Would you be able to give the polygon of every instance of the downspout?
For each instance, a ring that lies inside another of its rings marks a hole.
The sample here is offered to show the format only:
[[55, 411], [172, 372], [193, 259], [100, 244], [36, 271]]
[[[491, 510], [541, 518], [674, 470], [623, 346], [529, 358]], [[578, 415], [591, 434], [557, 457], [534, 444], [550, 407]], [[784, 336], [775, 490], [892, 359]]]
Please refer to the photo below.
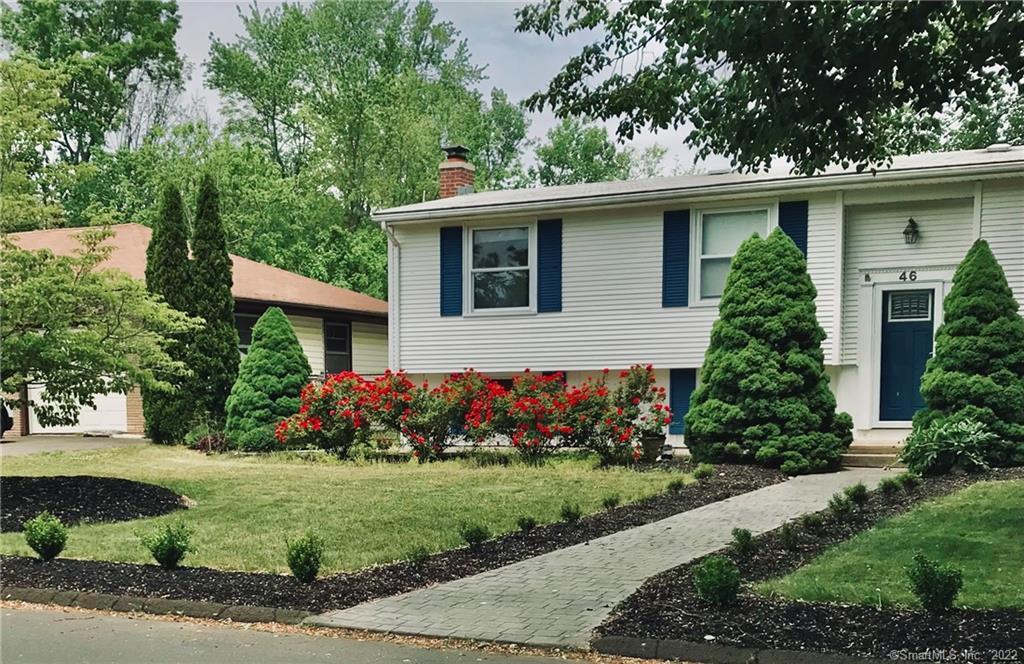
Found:
[[381, 221], [380, 226], [388, 239], [388, 367], [396, 371], [400, 369], [399, 363], [400, 353], [400, 320], [399, 316], [400, 284], [400, 272], [401, 246], [390, 225], [385, 221]]

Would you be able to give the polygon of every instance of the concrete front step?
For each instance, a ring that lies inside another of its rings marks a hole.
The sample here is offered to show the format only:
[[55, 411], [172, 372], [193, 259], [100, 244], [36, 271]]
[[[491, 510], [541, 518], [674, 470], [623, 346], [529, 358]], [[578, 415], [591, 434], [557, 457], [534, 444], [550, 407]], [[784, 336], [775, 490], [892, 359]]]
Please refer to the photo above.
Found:
[[905, 467], [898, 459], [898, 454], [894, 453], [883, 454], [873, 453], [863, 453], [859, 451], [852, 451], [848, 453], [841, 456], [843, 467], [881, 468], [898, 467]]
[[879, 454], [898, 455], [902, 446], [895, 444], [863, 444], [854, 442], [846, 452], [850, 454]]

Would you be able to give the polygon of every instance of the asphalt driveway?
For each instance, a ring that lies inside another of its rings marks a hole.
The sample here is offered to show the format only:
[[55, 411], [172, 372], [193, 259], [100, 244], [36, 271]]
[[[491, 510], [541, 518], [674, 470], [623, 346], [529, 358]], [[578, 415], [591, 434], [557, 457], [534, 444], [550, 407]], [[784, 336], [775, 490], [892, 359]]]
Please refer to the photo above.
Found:
[[119, 447], [126, 447], [147, 444], [149, 439], [137, 437], [101, 437], [74, 435], [32, 435], [19, 438], [9, 439], [4, 439], [0, 445], [0, 458], [49, 452], [68, 451], [79, 451]]

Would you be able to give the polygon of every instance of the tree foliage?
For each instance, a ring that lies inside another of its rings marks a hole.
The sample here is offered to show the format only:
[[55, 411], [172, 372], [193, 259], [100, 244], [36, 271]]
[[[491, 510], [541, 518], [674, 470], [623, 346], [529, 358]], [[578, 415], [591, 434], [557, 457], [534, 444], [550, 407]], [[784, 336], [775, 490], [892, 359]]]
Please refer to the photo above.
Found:
[[42, 383], [47, 386], [40, 399], [31, 405], [43, 426], [75, 424], [81, 405], [93, 406], [96, 395], [126, 391], [137, 384], [154, 388], [170, 387], [163, 378], [187, 373], [187, 367], [167, 353], [167, 337], [192, 330], [196, 322], [148, 293], [143, 283], [122, 272], [101, 267], [110, 250], [103, 242], [111, 236], [110, 230], [88, 230], [78, 235], [82, 247], [72, 256], [56, 256], [48, 250], [34, 251], [21, 250], [9, 236], [0, 237], [4, 260], [0, 261], [0, 336], [3, 340], [3, 373], [0, 383], [4, 394], [16, 394], [28, 383]]
[[[188, 250], [188, 234], [183, 215], [181, 195], [176, 187], [167, 186], [163, 194], [161, 215], [154, 227], [146, 253], [147, 258], [145, 280], [148, 291], [179, 311], [188, 313], [194, 310], [191, 294], [193, 279], [193, 272]], [[156, 443], [181, 442], [194, 419], [196, 406], [193, 395], [180, 375], [166, 377], [165, 381], [172, 389], [145, 387], [142, 392], [146, 435]], [[166, 348], [168, 355], [177, 361], [187, 365], [190, 351], [190, 336], [182, 334], [171, 339]]]
[[551, 106], [560, 117], [579, 116], [618, 120], [618, 136], [631, 139], [639, 130], [693, 126], [685, 140], [701, 159], [714, 154], [727, 154], [740, 169], [765, 169], [776, 156], [790, 160], [798, 172], [811, 173], [836, 162], [864, 167], [886, 161], [900, 149], [891, 139], [894, 115], [922, 130], [933, 126], [935, 114], [968, 102], [987, 103], [1006, 77], [1018, 91], [1024, 82], [1024, 6], [1018, 3], [979, 2], [967, 3], [759, 2], [717, 2], [680, 0], [658, 3], [642, 0], [608, 3], [598, 0], [543, 0], [518, 10], [519, 30], [559, 38], [591, 31], [598, 36], [568, 61], [547, 87], [527, 100], [531, 110]]
[[240, 366], [238, 377], [227, 400], [225, 434], [232, 445], [246, 450], [266, 450], [275, 444], [274, 431], [279, 422], [295, 413], [299, 409], [300, 393], [309, 380], [311, 370], [305, 354], [288, 319], [278, 307], [269, 307], [253, 327], [253, 341]]
[[239, 341], [234, 321], [234, 301], [231, 290], [233, 281], [232, 265], [219, 215], [219, 195], [212, 177], [207, 174], [202, 181], [199, 194], [192, 241], [193, 265], [193, 284], [189, 294], [192, 299], [192, 311], [206, 322], [195, 335], [190, 360], [196, 378], [193, 392], [203, 410], [218, 420], [223, 417], [226, 399], [237, 377], [239, 361], [238, 345]]
[[1003, 271], [985, 240], [978, 239], [954, 273], [953, 286], [943, 303], [944, 319], [936, 335], [934, 356], [928, 361], [921, 383], [921, 392], [927, 406], [914, 417], [915, 432], [939, 421], [970, 419], [982, 423], [1003, 442], [994, 447], [990, 461], [998, 465], [1024, 465], [1024, 322]]
[[15, 55], [35, 58], [44, 67], [63, 75], [61, 94], [64, 104], [54, 111], [52, 121], [57, 132], [56, 145], [62, 158], [74, 164], [89, 161], [93, 154], [103, 149], [108, 132], [116, 130], [124, 121], [136, 91], [145, 81], [181, 85], [182, 61], [176, 50], [174, 39], [180, 22], [175, 1], [149, 0], [145, 2], [84, 0], [21, 0], [15, 9], [7, 6], [0, 15], [0, 37], [10, 44]]
[[845, 413], [839, 413], [825, 373], [821, 343], [826, 335], [816, 319], [815, 290], [801, 252], [784, 232], [777, 228], [766, 240], [755, 235], [742, 244], [733, 259], [701, 372], [686, 418], [686, 443], [697, 461], [750, 460], [777, 467], [790, 474], [816, 472], [837, 467], [841, 454], [851, 443], [852, 419]]

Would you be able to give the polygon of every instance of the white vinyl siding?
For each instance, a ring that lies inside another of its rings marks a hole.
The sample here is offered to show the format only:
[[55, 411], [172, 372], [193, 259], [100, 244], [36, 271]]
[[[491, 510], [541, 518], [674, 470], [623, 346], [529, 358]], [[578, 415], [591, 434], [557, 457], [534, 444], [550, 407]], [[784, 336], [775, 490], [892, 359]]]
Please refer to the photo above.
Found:
[[[849, 206], [845, 211], [845, 249], [843, 261], [844, 281], [842, 307], [842, 364], [856, 364], [861, 351], [859, 347], [859, 298], [865, 271], [919, 270], [926, 268], [955, 267], [962, 259], [973, 240], [972, 224], [974, 205], [973, 198], [964, 199], [929, 200]], [[910, 217], [914, 218], [920, 230], [918, 243], [906, 245], [902, 233]]]
[[323, 374], [325, 367], [323, 324], [323, 318], [302, 316], [289, 314], [287, 316], [293, 327], [300, 344], [307, 357], [313, 374]]
[[982, 196], [981, 236], [987, 240], [994, 254], [1003, 268], [1016, 299], [1024, 306], [1024, 179], [983, 182]]
[[841, 205], [834, 194], [809, 198], [808, 227], [807, 266], [817, 292], [816, 301], [817, 319], [827, 335], [823, 347], [825, 364], [839, 364], [839, 350], [836, 337], [839, 329], [839, 301], [841, 286]]
[[352, 322], [352, 336], [353, 370], [363, 375], [370, 376], [381, 374], [387, 368], [388, 356], [387, 325], [358, 322]]
[[[400, 341], [396, 366], [417, 373], [445, 373], [471, 367], [490, 372], [515, 372], [527, 367], [536, 370], [588, 371], [605, 367], [625, 367], [637, 362], [652, 363], [659, 368], [700, 367], [717, 310], [714, 306], [693, 306], [676, 308], [662, 308], [662, 239], [663, 211], [688, 207], [671, 205], [561, 215], [563, 226], [562, 312], [493, 317], [440, 317], [439, 312], [439, 223], [394, 227], [401, 247], [399, 310], [391, 313], [399, 317]], [[809, 198], [809, 262], [812, 276], [821, 293], [835, 293], [835, 234], [823, 241], [815, 236], [837, 227], [835, 197], [830, 195]], [[824, 328], [830, 332], [834, 299], [818, 300]], [[512, 218], [502, 226], [531, 223], [533, 218]], [[724, 207], [724, 202], [703, 208]]]

